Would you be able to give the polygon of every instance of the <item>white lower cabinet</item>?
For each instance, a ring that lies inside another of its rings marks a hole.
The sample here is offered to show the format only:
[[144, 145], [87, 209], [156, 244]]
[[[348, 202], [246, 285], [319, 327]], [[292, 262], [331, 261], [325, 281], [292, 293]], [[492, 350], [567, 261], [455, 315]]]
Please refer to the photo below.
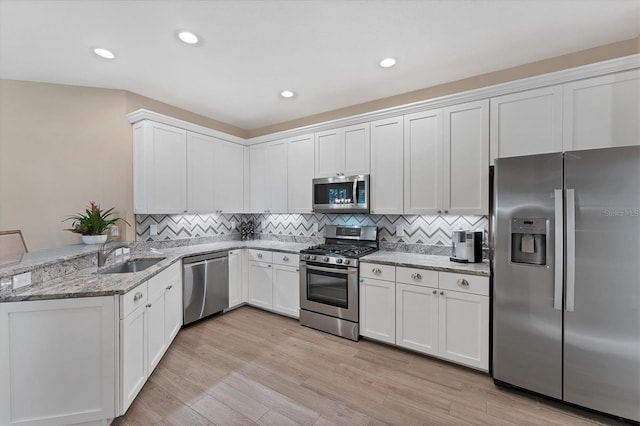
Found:
[[120, 371], [119, 416], [125, 413], [166, 351], [182, 325], [182, 297], [181, 264], [178, 262], [122, 296], [120, 300]]
[[242, 270], [243, 250], [240, 249], [236, 250], [228, 251], [229, 285], [229, 308], [233, 308], [240, 305], [244, 302], [242, 287]]
[[272, 264], [268, 263], [253, 261], [249, 261], [249, 267], [248, 286], [249, 292], [248, 299], [248, 303], [254, 306], [271, 310], [273, 305], [273, 300], [272, 296], [273, 288], [272, 281], [273, 273]]
[[360, 278], [360, 335], [368, 337], [388, 343], [395, 344], [395, 283], [391, 281], [380, 280], [368, 278]]
[[[485, 277], [376, 264], [360, 263], [360, 335], [403, 347], [482, 370], [488, 371], [489, 315], [489, 278]], [[375, 276], [388, 278], [384, 280], [373, 278]]]
[[113, 296], [0, 303], [0, 425], [31, 425], [72, 424], [104, 421], [115, 417], [116, 363], [116, 310]]
[[299, 255], [286, 253], [257, 250], [247, 250], [248, 264], [248, 285], [249, 293], [247, 301], [250, 305], [297, 318], [299, 317]]

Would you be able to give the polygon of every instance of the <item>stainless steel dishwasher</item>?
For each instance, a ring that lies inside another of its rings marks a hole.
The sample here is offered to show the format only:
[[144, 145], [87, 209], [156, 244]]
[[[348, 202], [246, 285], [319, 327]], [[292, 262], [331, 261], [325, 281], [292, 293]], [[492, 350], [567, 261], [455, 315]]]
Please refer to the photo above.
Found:
[[188, 324], [210, 315], [221, 311], [228, 307], [228, 284], [229, 280], [228, 269], [228, 252], [219, 252], [187, 257], [183, 259], [183, 324]]

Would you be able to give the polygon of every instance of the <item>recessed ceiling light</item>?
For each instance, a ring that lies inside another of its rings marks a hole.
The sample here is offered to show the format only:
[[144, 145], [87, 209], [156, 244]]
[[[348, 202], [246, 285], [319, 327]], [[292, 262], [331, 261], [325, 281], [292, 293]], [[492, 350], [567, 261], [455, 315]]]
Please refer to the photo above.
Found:
[[197, 44], [199, 40], [197, 36], [193, 33], [187, 31], [183, 31], [178, 34], [179, 39], [185, 43], [190, 44]]
[[397, 61], [395, 58], [389, 57], [387, 58], [385, 58], [380, 61], [379, 65], [384, 68], [389, 68], [395, 66]]
[[102, 48], [96, 48], [93, 50], [95, 54], [103, 58], [108, 59], [114, 59], [116, 55], [112, 52], [106, 49]]
[[293, 91], [289, 90], [284, 90], [279, 94], [284, 98], [290, 98], [294, 97], [295, 93]]

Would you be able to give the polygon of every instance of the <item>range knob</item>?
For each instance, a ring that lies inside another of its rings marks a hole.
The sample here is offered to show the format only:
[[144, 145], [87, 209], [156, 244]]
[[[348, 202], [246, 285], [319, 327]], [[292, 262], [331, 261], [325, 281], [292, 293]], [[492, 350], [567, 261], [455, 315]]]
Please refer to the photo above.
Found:
[[316, 260], [316, 256], [315, 255], [311, 255], [310, 258], [310, 260]]
[[340, 264], [342, 263], [342, 259], [338, 258], [337, 260], [336, 258], [336, 264]]
[[324, 258], [323, 256], [323, 261], [328, 262], [329, 261], [329, 257], [325, 256]]
[[345, 259], [344, 262], [345, 265], [349, 265], [351, 263], [349, 259]]
[[308, 255], [304, 255], [304, 259], [307, 260], [311, 257]]

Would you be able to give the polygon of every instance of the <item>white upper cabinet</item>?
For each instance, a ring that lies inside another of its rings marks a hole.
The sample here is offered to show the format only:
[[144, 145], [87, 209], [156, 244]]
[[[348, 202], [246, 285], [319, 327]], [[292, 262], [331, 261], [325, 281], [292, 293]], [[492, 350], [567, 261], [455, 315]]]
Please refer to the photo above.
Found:
[[215, 171], [214, 164], [216, 156], [216, 149], [215, 138], [208, 136], [189, 132], [187, 136], [187, 211], [194, 213], [211, 213], [216, 210], [215, 193], [214, 189], [216, 176]]
[[370, 182], [371, 204], [371, 214], [403, 214], [403, 206], [403, 116], [388, 119], [384, 119], [371, 122], [371, 178]]
[[321, 132], [315, 133], [315, 177], [329, 177], [343, 175], [350, 175], [369, 174], [369, 154], [370, 146], [369, 123], [355, 125]]
[[489, 100], [483, 100], [444, 108], [444, 133], [443, 170], [444, 174], [443, 203], [444, 213], [488, 215], [489, 129]]
[[251, 205], [250, 209], [252, 213], [282, 213], [287, 212], [287, 150], [288, 148], [286, 139], [263, 144], [254, 145], [250, 147], [250, 163], [249, 167], [250, 181], [250, 189]]
[[564, 84], [564, 108], [563, 147], [565, 151], [640, 144], [640, 71], [639, 69]]
[[214, 171], [214, 190], [215, 210], [221, 213], [238, 213], [243, 212], [244, 160], [244, 147], [238, 144], [221, 140], [216, 140], [215, 146]]
[[519, 156], [562, 151], [562, 85], [526, 91], [492, 98], [490, 102], [490, 152], [491, 166], [496, 158]]
[[443, 175], [442, 171], [443, 139], [442, 109], [435, 110], [405, 115], [404, 120], [404, 214], [436, 214], [441, 207], [443, 185], [442, 180]]
[[186, 190], [187, 178], [187, 134], [185, 130], [147, 120], [134, 124], [134, 213], [147, 214], [160, 214], [183, 213], [187, 211], [187, 194]]
[[288, 175], [287, 179], [288, 185], [288, 212], [293, 213], [311, 213], [312, 209], [312, 180], [314, 177], [314, 134], [309, 134], [296, 137], [293, 137], [288, 140]]

